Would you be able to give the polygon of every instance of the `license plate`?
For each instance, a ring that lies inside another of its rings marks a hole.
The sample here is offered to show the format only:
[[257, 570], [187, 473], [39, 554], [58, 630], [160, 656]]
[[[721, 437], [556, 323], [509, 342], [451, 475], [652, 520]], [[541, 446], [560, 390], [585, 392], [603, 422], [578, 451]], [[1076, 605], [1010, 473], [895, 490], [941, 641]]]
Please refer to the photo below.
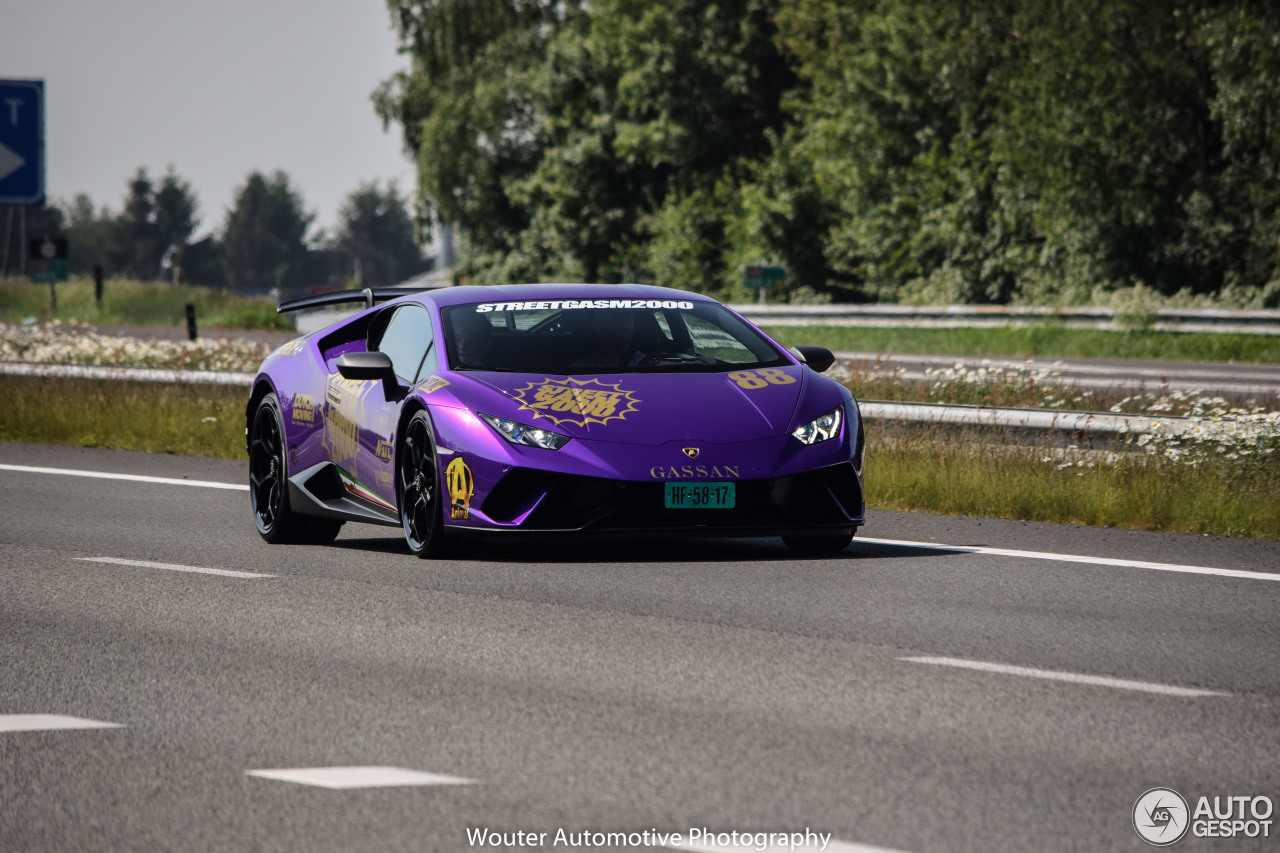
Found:
[[735, 507], [736, 491], [735, 483], [665, 483], [664, 506], [671, 509], [702, 509], [731, 508]]

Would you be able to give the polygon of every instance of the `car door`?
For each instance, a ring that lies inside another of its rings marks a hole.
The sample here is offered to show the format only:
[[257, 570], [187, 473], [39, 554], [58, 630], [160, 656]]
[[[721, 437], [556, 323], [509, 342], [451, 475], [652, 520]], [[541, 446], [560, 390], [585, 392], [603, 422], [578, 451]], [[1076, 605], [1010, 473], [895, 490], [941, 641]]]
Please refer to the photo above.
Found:
[[394, 508], [396, 496], [394, 457], [397, 425], [401, 403], [410, 388], [437, 367], [436, 351], [431, 315], [425, 307], [415, 302], [390, 307], [385, 325], [377, 322], [371, 330], [370, 349], [382, 352], [389, 356], [399, 385], [396, 393], [387, 394], [376, 388], [364, 398], [366, 415], [360, 441], [360, 466], [372, 478], [366, 483], [381, 500]]

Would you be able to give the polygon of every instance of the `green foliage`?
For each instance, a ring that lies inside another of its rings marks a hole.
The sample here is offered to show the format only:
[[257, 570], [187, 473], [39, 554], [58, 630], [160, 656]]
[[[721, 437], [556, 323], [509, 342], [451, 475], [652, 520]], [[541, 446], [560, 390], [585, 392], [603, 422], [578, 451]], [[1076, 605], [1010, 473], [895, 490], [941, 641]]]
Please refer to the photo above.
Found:
[[1155, 359], [1182, 361], [1203, 361], [1280, 364], [1280, 339], [1275, 336], [1220, 333], [1178, 333], [1136, 330], [1119, 332], [1052, 325], [988, 329], [870, 328], [851, 326], [767, 326], [762, 327], [771, 337], [787, 346], [806, 344], [825, 346], [835, 351], [983, 356]]
[[18, 324], [32, 316], [44, 324], [55, 319], [68, 323], [77, 322], [101, 326], [112, 325], [185, 327], [185, 304], [196, 305], [198, 329], [239, 328], [293, 330], [293, 318], [276, 313], [277, 301], [266, 297], [245, 297], [222, 290], [197, 286], [161, 284], [116, 278], [105, 279], [102, 305], [95, 303], [93, 279], [78, 276], [57, 285], [58, 314], [49, 316], [50, 301], [47, 286], [34, 286], [24, 278], [0, 279], [0, 322]]
[[245, 458], [244, 429], [244, 408], [247, 390], [233, 386], [8, 377], [0, 386], [0, 440], [122, 449], [239, 459]]
[[292, 289], [307, 286], [307, 232], [315, 216], [304, 211], [302, 198], [283, 171], [277, 171], [269, 177], [253, 172], [236, 194], [224, 224], [222, 242], [229, 287], [241, 292], [264, 293], [275, 288]]
[[425, 270], [426, 265], [414, 239], [414, 223], [394, 183], [382, 190], [376, 181], [361, 185], [347, 197], [339, 211], [339, 222], [332, 246], [348, 260], [354, 281], [361, 286], [376, 287], [394, 285]]
[[106, 255], [110, 270], [114, 273], [142, 280], [171, 278], [172, 266], [181, 264], [181, 255], [198, 223], [198, 203], [189, 183], [176, 176], [171, 168], [156, 187], [143, 167], [139, 169], [128, 183], [128, 190], [122, 211], [112, 222]]
[[763, 259], [787, 266], [792, 287], [838, 299], [925, 302], [1078, 301], [1089, 293], [1141, 285], [1159, 294], [1247, 292], [1253, 305], [1280, 303], [1280, 54], [1275, 49], [1280, 16], [1271, 3], [1197, 0], [999, 0], [983, 3], [948, 0], [732, 0], [725, 2], [610, 0], [584, 5], [485, 0], [468, 19], [463, 0], [390, 0], [415, 70], [383, 87], [378, 103], [385, 120], [399, 122], [419, 159], [424, 197], [465, 237], [467, 274], [480, 281], [541, 277], [629, 278], [725, 292], [741, 264]]

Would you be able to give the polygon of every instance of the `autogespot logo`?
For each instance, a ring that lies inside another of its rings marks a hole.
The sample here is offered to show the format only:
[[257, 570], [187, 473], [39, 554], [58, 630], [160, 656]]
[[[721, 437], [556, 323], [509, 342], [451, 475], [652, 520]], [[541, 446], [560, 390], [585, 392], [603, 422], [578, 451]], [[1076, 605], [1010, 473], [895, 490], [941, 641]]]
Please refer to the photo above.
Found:
[[1169, 846], [1181, 840], [1189, 828], [1190, 817], [1186, 800], [1176, 791], [1166, 788], [1154, 788], [1145, 792], [1135, 803], [1132, 817], [1134, 828], [1145, 841], [1154, 846]]

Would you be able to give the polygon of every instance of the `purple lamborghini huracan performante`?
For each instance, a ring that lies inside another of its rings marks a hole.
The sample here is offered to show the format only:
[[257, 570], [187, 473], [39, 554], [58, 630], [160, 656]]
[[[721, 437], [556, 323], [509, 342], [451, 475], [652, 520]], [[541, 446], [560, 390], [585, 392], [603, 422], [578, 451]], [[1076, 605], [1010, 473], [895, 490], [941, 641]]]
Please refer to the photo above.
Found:
[[858, 406], [848, 387], [820, 375], [834, 360], [824, 347], [783, 348], [733, 311], [706, 296], [652, 286], [531, 284], [511, 286], [349, 291], [284, 302], [281, 312], [363, 300], [365, 311], [278, 348], [262, 363], [245, 412], [251, 500], [258, 532], [269, 542], [328, 542], [348, 520], [401, 527], [413, 554], [436, 557], [468, 536], [780, 536], [795, 551], [820, 554], [845, 548], [864, 519], [863, 473], [864, 433]]

